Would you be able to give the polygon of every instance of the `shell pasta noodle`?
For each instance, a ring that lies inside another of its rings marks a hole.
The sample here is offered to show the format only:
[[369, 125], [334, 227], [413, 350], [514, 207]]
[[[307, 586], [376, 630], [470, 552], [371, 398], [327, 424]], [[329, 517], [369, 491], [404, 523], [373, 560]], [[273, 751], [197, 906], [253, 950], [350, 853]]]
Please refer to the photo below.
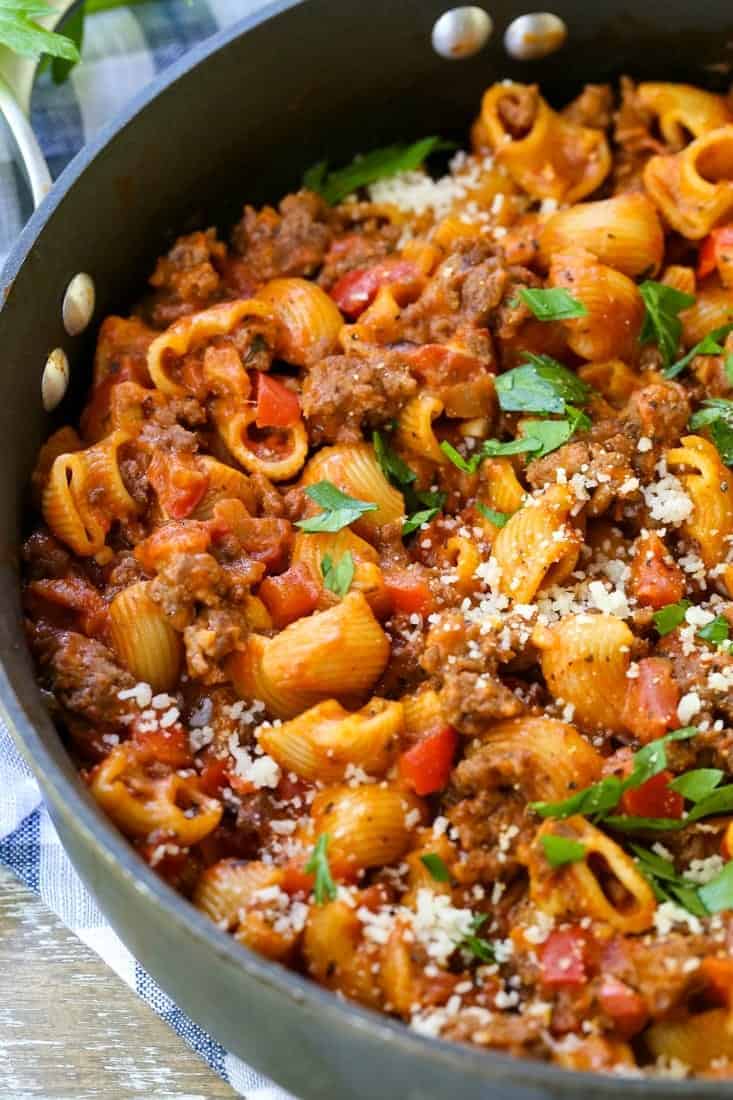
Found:
[[700, 87], [623, 79], [620, 88], [593, 84], [562, 106], [536, 86], [504, 81], [487, 88], [463, 150], [433, 140], [381, 150], [346, 167], [320, 164], [276, 207], [246, 208], [226, 240], [212, 228], [182, 236], [156, 266], [129, 316], [107, 316], [99, 327], [91, 387], [79, 419], [68, 416], [41, 448], [29, 489], [35, 515], [22, 547], [22, 594], [30, 650], [64, 744], [93, 799], [150, 867], [241, 946], [423, 1033], [582, 1071], [733, 1079], [733, 211], [733, 99]]

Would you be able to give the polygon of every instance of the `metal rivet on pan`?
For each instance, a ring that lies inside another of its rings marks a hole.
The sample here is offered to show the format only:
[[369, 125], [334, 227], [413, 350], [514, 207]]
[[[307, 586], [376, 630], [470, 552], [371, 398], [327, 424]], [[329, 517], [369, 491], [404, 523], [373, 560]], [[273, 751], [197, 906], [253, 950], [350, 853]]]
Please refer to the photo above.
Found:
[[60, 348], [56, 348], [49, 355], [44, 368], [41, 381], [41, 389], [43, 406], [46, 412], [50, 412], [57, 407], [63, 398], [68, 387], [70, 376], [69, 362], [66, 353]]
[[88, 274], [80, 272], [71, 279], [64, 296], [62, 308], [62, 317], [64, 326], [68, 334], [74, 336], [84, 331], [91, 321], [95, 305], [95, 288], [93, 280]]
[[451, 9], [443, 13], [434, 24], [432, 32], [432, 45], [437, 53], [447, 59], [463, 59], [474, 55], [483, 47], [492, 33], [493, 25], [491, 17], [484, 9], [476, 6], [464, 6]]
[[548, 12], [537, 12], [526, 14], [514, 19], [505, 31], [504, 44], [507, 51], [513, 58], [520, 60], [533, 60], [542, 58], [554, 52], [562, 46], [567, 37], [568, 30], [563, 20], [556, 15]]

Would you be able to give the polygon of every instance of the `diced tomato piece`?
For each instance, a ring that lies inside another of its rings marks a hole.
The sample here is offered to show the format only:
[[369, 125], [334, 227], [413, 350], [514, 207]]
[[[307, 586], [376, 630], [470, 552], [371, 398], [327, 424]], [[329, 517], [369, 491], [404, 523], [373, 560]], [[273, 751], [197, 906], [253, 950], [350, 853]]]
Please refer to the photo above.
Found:
[[684, 811], [684, 797], [679, 793], [669, 788], [669, 784], [674, 778], [673, 774], [665, 770], [647, 780], [638, 787], [625, 790], [621, 800], [621, 808], [627, 814], [640, 817], [665, 818], [681, 819]]
[[39, 602], [43, 607], [39, 614], [49, 618], [54, 624], [64, 628], [75, 628], [89, 636], [105, 636], [109, 625], [108, 606], [96, 588], [83, 578], [71, 576], [63, 578], [48, 578], [31, 582], [27, 591], [29, 602], [36, 606]]
[[702, 960], [699, 971], [699, 977], [706, 982], [705, 994], [706, 1000], [713, 1004], [725, 1006], [730, 1006], [733, 998], [733, 958], [724, 958], [708, 957]]
[[406, 353], [405, 357], [415, 375], [426, 387], [439, 396], [444, 405], [444, 413], [450, 417], [470, 418], [487, 416], [491, 413], [493, 405], [494, 383], [492, 374], [485, 363], [475, 356], [449, 346], [440, 344], [425, 344]]
[[677, 712], [680, 690], [674, 677], [672, 663], [668, 658], [655, 656], [641, 659], [636, 666], [637, 675], [628, 681], [623, 717], [630, 730], [645, 743], [655, 739], [678, 725]]
[[644, 1026], [648, 1017], [647, 1007], [643, 997], [625, 983], [611, 975], [603, 977], [598, 999], [602, 1010], [610, 1018], [621, 1037], [627, 1039], [638, 1033]]
[[154, 761], [166, 764], [174, 768], [189, 766], [192, 760], [186, 732], [180, 723], [175, 723], [167, 728], [158, 728], [149, 731], [140, 729], [140, 721], [136, 719], [132, 724], [132, 740], [138, 746], [141, 758], [148, 762]]
[[312, 873], [307, 873], [304, 869], [309, 857], [305, 855], [299, 859], [293, 859], [284, 866], [284, 876], [282, 882], [282, 888], [287, 894], [309, 893], [313, 889], [315, 877]]
[[685, 584], [683, 572], [673, 560], [661, 538], [654, 532], [637, 541], [631, 567], [630, 587], [639, 604], [657, 610], [669, 604], [678, 602], [684, 594]]
[[444, 789], [448, 781], [458, 741], [458, 735], [452, 726], [445, 726], [432, 732], [399, 757], [399, 770], [402, 777], [420, 797]]
[[623, 712], [623, 719], [628, 728], [644, 743], [652, 741], [678, 725], [677, 708], [680, 696], [679, 688], [673, 676], [672, 665], [668, 659], [660, 657], [648, 657], [638, 662], [638, 676], [628, 680]]
[[189, 520], [185, 523], [175, 521], [164, 524], [136, 546], [134, 552], [135, 559], [149, 572], [156, 572], [169, 557], [182, 553], [192, 554], [203, 553], [208, 549], [211, 541], [211, 534], [209, 523]]
[[217, 796], [225, 786], [230, 785], [229, 769], [231, 762], [227, 756], [223, 758], [212, 756], [206, 762], [199, 778], [199, 786], [202, 792], [209, 796]]
[[200, 502], [208, 488], [209, 478], [205, 472], [197, 468], [195, 456], [178, 453], [165, 453], [158, 451], [154, 456], [148, 468], [147, 474], [148, 480], [158, 496], [162, 508], [171, 519], [180, 520], [187, 518]]
[[698, 261], [697, 274], [699, 278], [703, 278], [711, 274], [721, 264], [728, 266], [733, 262], [733, 224], [714, 228], [701, 244], [698, 255]]
[[396, 258], [386, 258], [367, 268], [358, 268], [347, 273], [338, 280], [330, 290], [330, 295], [342, 313], [351, 319], [356, 319], [373, 301], [381, 287], [389, 285], [399, 289], [400, 304], [404, 304], [418, 295], [425, 281], [414, 263]]
[[589, 979], [589, 966], [590, 934], [581, 928], [574, 926], [566, 929], [554, 930], [549, 936], [540, 949], [541, 979], [544, 985], [551, 988], [582, 985]]
[[297, 394], [273, 376], [260, 372], [256, 372], [256, 425], [258, 429], [273, 428], [287, 428], [296, 424], [300, 418], [300, 404]]
[[260, 585], [258, 594], [265, 604], [277, 629], [281, 629], [296, 620], [311, 613], [317, 605], [320, 595], [320, 588], [305, 565], [298, 563], [279, 575], [265, 578]]
[[394, 610], [399, 613], [426, 615], [430, 613], [433, 608], [433, 601], [427, 578], [418, 570], [403, 569], [384, 573], [384, 582]]

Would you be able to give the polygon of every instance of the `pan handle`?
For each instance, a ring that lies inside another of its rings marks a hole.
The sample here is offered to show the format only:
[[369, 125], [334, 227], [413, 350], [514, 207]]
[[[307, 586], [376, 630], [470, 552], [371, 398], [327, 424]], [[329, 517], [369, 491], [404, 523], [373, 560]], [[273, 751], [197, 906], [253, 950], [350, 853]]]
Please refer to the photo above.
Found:
[[[31, 94], [39, 59], [21, 57], [0, 46], [0, 110], [15, 140], [19, 155], [27, 176], [35, 207], [40, 203], [52, 185], [51, 176], [43, 154], [29, 121]], [[52, 31], [77, 0], [49, 0], [53, 12], [37, 21], [47, 29]]]

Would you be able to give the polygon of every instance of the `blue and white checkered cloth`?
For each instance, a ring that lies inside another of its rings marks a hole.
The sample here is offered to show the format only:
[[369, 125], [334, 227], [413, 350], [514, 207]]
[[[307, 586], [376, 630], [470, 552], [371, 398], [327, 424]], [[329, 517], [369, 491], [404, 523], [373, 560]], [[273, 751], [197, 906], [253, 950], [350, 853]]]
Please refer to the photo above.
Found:
[[[87, 19], [82, 62], [63, 86], [53, 85], [48, 72], [39, 78], [33, 96], [32, 123], [55, 177], [96, 130], [122, 107], [126, 99], [198, 41], [262, 6], [262, 0], [149, 0], [131, 7], [101, 12]], [[176, 1007], [119, 940], [77, 876], [60, 843], [32, 775], [16, 751], [9, 734], [0, 723], [0, 862], [13, 871], [91, 948], [242, 1095], [252, 1100], [290, 1100], [285, 1094], [224, 1049]], [[31, 199], [9, 135], [0, 119], [0, 265], [32, 209]]]

